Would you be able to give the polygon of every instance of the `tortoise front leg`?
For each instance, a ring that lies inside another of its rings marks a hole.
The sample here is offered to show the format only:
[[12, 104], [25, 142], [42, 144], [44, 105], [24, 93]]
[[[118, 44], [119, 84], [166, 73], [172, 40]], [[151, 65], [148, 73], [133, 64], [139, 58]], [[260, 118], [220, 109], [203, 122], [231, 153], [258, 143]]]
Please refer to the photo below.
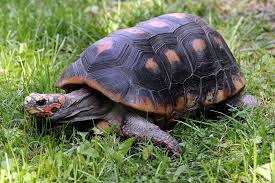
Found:
[[177, 141], [170, 135], [166, 132], [162, 130], [156, 125], [152, 123], [144, 118], [136, 114], [130, 114], [125, 117], [125, 118], [122, 124], [121, 129], [122, 133], [126, 136], [131, 137], [137, 137], [141, 139], [149, 139], [158, 144], [161, 144], [166, 146], [168, 150], [174, 154], [175, 156], [179, 157], [181, 153], [181, 150]]

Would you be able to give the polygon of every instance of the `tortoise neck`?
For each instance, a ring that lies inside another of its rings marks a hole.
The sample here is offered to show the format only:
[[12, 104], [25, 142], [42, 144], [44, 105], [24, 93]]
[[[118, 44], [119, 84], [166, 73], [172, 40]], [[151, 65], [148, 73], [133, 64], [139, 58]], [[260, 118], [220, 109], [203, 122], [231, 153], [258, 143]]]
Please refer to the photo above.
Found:
[[50, 119], [55, 122], [61, 123], [65, 123], [78, 122], [91, 120], [96, 119], [103, 119], [107, 114], [111, 112], [114, 105], [114, 103], [109, 99], [98, 92], [94, 90], [83, 88], [82, 89], [76, 90], [70, 93], [66, 94], [64, 94], [65, 98], [65, 103], [61, 106], [61, 110], [53, 116]]

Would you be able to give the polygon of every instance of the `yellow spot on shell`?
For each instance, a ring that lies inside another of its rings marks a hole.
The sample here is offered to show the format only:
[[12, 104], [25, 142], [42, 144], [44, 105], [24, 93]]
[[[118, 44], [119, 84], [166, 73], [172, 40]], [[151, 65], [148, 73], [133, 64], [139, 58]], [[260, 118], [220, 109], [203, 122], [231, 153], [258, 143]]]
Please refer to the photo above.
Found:
[[194, 39], [192, 42], [192, 46], [195, 51], [198, 52], [204, 50], [206, 48], [206, 44], [204, 40], [202, 39]]
[[180, 62], [180, 58], [179, 57], [175, 51], [176, 50], [168, 49], [165, 53], [166, 56], [170, 64], [172, 64], [176, 62]]

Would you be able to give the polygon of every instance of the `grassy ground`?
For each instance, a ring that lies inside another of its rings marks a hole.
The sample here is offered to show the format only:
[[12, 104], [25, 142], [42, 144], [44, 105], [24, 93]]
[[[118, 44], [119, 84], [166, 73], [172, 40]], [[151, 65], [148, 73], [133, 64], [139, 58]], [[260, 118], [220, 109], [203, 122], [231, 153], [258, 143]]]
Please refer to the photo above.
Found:
[[[227, 1], [191, 1], [169, 0], [164, 2], [159, 0], [151, 1], [124, 1], [118, 4], [114, 1], [86, 0], [81, 1], [67, 0], [60, 1], [48, 0], [43, 1], [13, 0], [1, 0], [0, 15], [0, 182], [154, 182], [271, 182], [271, 172], [264, 168], [272, 166], [273, 170], [273, 181], [275, 181], [275, 122], [274, 118], [275, 104], [275, 93], [274, 24], [272, 17], [273, 5], [267, 1], [259, 1], [255, 9], [247, 6], [246, 1], [234, 2], [230, 4], [223, 4]], [[131, 139], [122, 142], [122, 137], [111, 131], [107, 133], [106, 137], [96, 136], [91, 138], [84, 132], [75, 131], [70, 135], [40, 134], [34, 126], [35, 119], [27, 119], [21, 105], [23, 98], [31, 92], [60, 92], [54, 87], [54, 83], [62, 72], [63, 68], [73, 61], [80, 52], [91, 43], [120, 28], [131, 26], [138, 22], [166, 12], [187, 12], [202, 16], [205, 20], [222, 33], [244, 71], [248, 82], [245, 92], [253, 94], [264, 101], [264, 106], [258, 109], [235, 110], [233, 114], [228, 116], [222, 115], [216, 120], [205, 119], [201, 117], [194, 119], [187, 119], [170, 132], [181, 144], [183, 151], [182, 156], [178, 159], [169, 157], [163, 149], [155, 146], [150, 142], [143, 142]]]

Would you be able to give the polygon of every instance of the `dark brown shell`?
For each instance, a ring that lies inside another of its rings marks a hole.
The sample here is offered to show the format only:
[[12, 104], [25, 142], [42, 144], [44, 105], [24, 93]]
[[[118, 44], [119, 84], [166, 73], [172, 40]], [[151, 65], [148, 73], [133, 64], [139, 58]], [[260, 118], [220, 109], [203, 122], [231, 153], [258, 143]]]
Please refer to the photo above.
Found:
[[81, 55], [79, 59], [66, 69], [57, 84], [59, 88], [67, 89], [77, 84], [85, 84], [99, 91], [114, 101], [118, 102], [142, 111], [151, 112], [159, 114], [169, 114], [173, 112], [181, 113], [183, 111], [216, 104], [237, 93], [245, 86], [245, 80], [236, 61], [224, 40], [218, 32], [214, 30], [199, 17], [182, 13], [175, 13], [163, 15], [141, 23], [131, 28], [120, 30], [96, 42], [86, 49]]

